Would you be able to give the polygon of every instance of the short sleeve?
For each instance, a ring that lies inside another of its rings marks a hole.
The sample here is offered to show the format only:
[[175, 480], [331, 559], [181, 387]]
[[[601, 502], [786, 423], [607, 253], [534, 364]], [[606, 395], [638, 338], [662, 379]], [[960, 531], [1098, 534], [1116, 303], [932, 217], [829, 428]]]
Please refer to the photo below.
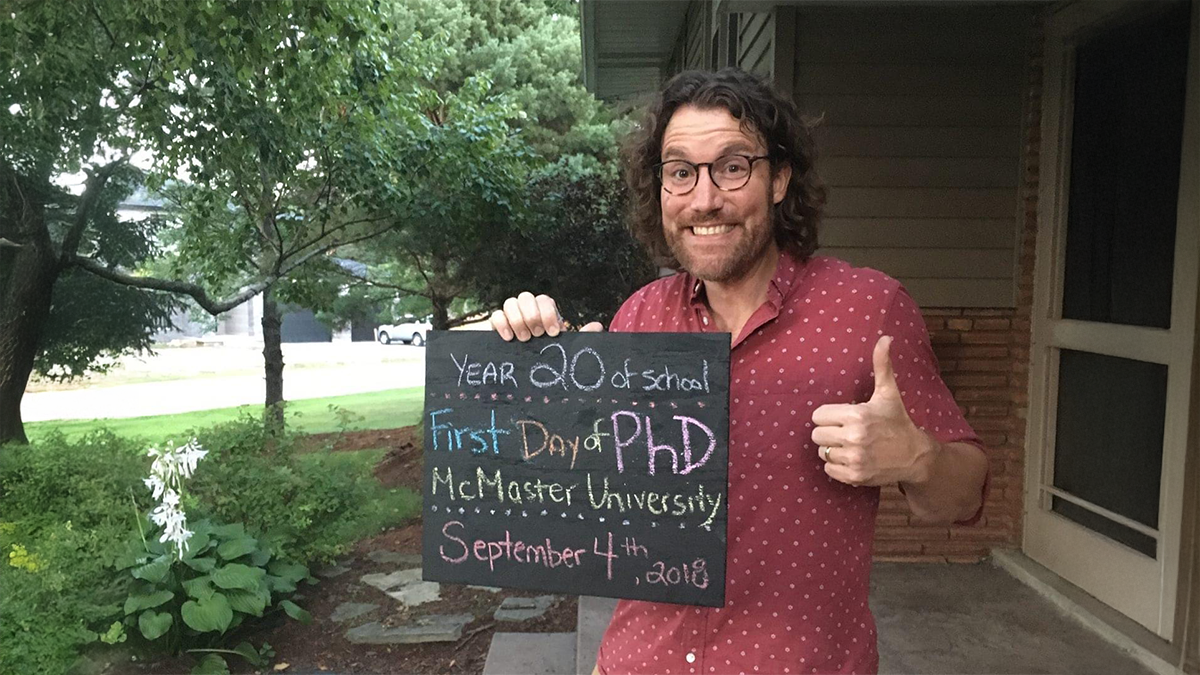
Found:
[[[916, 303], [902, 285], [897, 285], [882, 325], [883, 334], [893, 336], [890, 353], [899, 388], [906, 408], [914, 424], [942, 443], [959, 442], [972, 444], [987, 452], [977, 434], [965, 419], [959, 407], [941, 376], [937, 359], [933, 351], [924, 320]], [[979, 521], [990, 486], [990, 466], [984, 480], [980, 509], [971, 517], [955, 524], [970, 525]]]
[[626, 300], [614, 315], [608, 327], [609, 332], [632, 332], [635, 312], [633, 308], [637, 295], [636, 294]]

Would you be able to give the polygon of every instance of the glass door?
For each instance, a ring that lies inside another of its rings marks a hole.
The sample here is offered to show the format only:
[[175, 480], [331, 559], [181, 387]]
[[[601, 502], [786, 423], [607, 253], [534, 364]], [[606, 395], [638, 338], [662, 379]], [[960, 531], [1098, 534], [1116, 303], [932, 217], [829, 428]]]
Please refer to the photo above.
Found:
[[1025, 531], [1026, 554], [1165, 638], [1172, 630], [1186, 442], [1196, 326], [1197, 269], [1200, 265], [1200, 230], [1197, 207], [1195, 8], [1187, 1], [1146, 3], [1075, 3], [1058, 11], [1047, 24], [1033, 337]]

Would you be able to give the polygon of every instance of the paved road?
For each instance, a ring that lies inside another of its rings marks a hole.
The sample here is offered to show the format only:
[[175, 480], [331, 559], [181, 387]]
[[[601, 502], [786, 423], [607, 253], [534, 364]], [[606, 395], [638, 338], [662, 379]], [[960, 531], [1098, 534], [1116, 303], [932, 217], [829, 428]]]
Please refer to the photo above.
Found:
[[[90, 386], [79, 389], [25, 393], [21, 413], [25, 422], [65, 419], [119, 418], [187, 412], [262, 402], [264, 395], [261, 346], [248, 345], [160, 349], [154, 356], [125, 360], [113, 373], [112, 382], [126, 382], [140, 378], [158, 380], [116, 384], [101, 379]], [[284, 393], [288, 401], [424, 385], [425, 349], [400, 345], [385, 346], [372, 343], [302, 343], [284, 345]]]

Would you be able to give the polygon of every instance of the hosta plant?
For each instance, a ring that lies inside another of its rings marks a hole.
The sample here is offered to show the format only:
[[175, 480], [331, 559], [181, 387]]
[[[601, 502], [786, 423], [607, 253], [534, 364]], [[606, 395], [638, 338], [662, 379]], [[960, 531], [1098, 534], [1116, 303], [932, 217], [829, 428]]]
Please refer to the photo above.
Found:
[[[189, 525], [182, 507], [185, 483], [205, 453], [194, 441], [178, 448], [152, 449], [148, 454], [155, 459], [146, 485], [161, 503], [149, 513], [150, 524], [138, 516], [138, 531], [115, 561], [117, 570], [129, 570], [134, 582], [124, 604], [125, 626], [173, 655], [183, 652], [202, 654], [196, 673], [226, 673], [225, 654], [242, 656], [257, 666], [264, 665], [271, 652], [267, 644], [260, 651], [245, 641], [229, 648], [235, 629], [250, 617], [261, 617], [270, 611], [282, 611], [301, 622], [311, 621], [311, 615], [286, 597], [296, 592], [298, 582], [311, 579], [305, 565], [274, 558], [266, 542], [246, 531], [242, 524], [216, 524], [204, 519]], [[148, 533], [147, 525], [157, 528]]]

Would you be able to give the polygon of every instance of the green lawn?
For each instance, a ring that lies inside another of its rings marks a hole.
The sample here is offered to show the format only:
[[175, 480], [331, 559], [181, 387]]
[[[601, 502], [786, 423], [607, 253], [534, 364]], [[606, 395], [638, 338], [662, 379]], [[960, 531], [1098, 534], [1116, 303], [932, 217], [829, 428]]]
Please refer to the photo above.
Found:
[[[347, 429], [380, 429], [401, 427], [419, 423], [423, 408], [423, 387], [385, 391], [289, 402], [287, 408], [288, 425], [291, 430], [309, 433], [337, 432], [344, 425], [337, 412], [343, 410]], [[59, 430], [72, 439], [104, 426], [120, 436], [145, 438], [155, 443], [182, 436], [186, 431], [232, 420], [240, 416], [261, 414], [262, 405], [241, 406], [178, 414], [132, 418], [50, 421], [26, 424], [26, 432], [34, 443], [51, 430]]]

